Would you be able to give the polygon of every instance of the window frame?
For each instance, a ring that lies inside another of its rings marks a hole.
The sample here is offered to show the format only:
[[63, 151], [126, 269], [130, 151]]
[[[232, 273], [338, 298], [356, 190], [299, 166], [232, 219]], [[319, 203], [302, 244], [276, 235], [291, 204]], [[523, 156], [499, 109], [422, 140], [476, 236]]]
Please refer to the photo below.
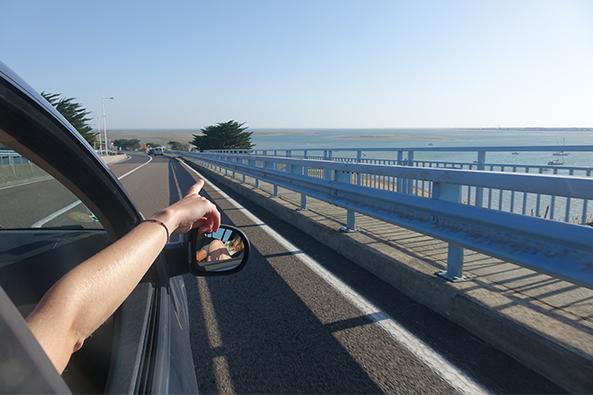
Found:
[[[0, 139], [45, 171], [69, 190], [97, 217], [105, 230], [84, 229], [76, 231], [93, 232], [107, 232], [111, 241], [124, 235], [140, 222], [143, 218], [117, 178], [90, 146], [68, 122], [44, 99], [0, 61]], [[164, 257], [159, 257], [153, 267], [116, 312], [114, 317], [116, 329], [113, 340], [113, 350], [105, 391], [124, 392], [137, 388], [150, 378], [139, 373], [152, 366], [146, 362], [148, 348], [153, 341], [147, 332], [154, 325], [163, 325], [158, 320], [152, 321], [148, 318], [158, 310], [158, 301], [155, 296], [160, 284], [166, 280], [160, 273], [164, 268]], [[30, 369], [47, 370], [48, 359]], [[25, 324], [20, 314], [16, 312], [10, 318]], [[21, 231], [45, 231], [45, 228], [29, 228]], [[27, 342], [35, 340], [28, 331]], [[63, 382], [54, 370], [56, 382]], [[4, 322], [6, 317], [0, 317]]]
[[[139, 223], [143, 218], [118, 180], [85, 140], [77, 132], [49, 103], [0, 63], [0, 139], [7, 141], [9, 145], [49, 174], [73, 193], [89, 210], [93, 212], [110, 235], [115, 238], [121, 237]], [[70, 158], [76, 158], [74, 163]]]

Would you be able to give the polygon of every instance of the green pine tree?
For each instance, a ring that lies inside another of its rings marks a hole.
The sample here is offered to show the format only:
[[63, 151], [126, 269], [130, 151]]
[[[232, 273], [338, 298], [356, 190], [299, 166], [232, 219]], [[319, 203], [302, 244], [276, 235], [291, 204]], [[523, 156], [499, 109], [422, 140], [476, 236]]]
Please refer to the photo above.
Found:
[[248, 127], [243, 127], [244, 123], [239, 123], [233, 120], [226, 122], [222, 122], [215, 125], [211, 125], [201, 129], [202, 135], [194, 134], [192, 144], [200, 150], [219, 149], [251, 149], [254, 145], [251, 141], [251, 136], [253, 132], [247, 132]]
[[167, 144], [168, 147], [173, 150], [182, 151], [187, 151], [188, 147], [188, 145], [180, 142], [178, 141], [169, 141]]
[[79, 103], [73, 97], [67, 98], [58, 93], [41, 92], [41, 95], [64, 116], [64, 117], [81, 135], [89, 144], [93, 145], [96, 139], [96, 133], [92, 131], [92, 127], [87, 123], [92, 119], [87, 116], [91, 113]]
[[121, 148], [123, 150], [131, 150], [138, 149], [140, 146], [140, 140], [138, 139], [117, 139], [113, 141], [114, 146]]

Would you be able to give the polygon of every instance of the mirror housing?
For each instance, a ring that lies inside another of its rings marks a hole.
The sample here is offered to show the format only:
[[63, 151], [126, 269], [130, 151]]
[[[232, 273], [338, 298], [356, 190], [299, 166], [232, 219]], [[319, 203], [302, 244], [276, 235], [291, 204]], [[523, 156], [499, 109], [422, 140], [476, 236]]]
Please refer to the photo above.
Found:
[[233, 274], [243, 269], [249, 258], [250, 252], [250, 242], [244, 233], [235, 227], [228, 225], [221, 225], [217, 232], [206, 233], [201, 235], [197, 233], [197, 228], [189, 232], [189, 252], [190, 272], [196, 276], [212, 276]]

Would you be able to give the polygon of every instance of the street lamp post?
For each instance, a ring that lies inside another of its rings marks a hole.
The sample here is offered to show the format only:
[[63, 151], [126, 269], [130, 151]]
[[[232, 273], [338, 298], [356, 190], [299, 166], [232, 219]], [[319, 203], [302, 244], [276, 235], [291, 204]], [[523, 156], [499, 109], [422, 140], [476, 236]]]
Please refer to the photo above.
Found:
[[101, 154], [101, 141], [102, 137], [101, 136], [102, 134], [100, 128], [100, 120], [99, 118], [95, 118], [96, 122], [92, 123], [93, 130], [97, 130], [96, 136], [98, 141], [94, 142], [93, 146], [94, 150], [100, 154]]
[[114, 100], [114, 97], [103, 97], [102, 100], [102, 107], [103, 127], [104, 147], [104, 155], [108, 155], [108, 143], [107, 132], [106, 119], [105, 104], [105, 100]]

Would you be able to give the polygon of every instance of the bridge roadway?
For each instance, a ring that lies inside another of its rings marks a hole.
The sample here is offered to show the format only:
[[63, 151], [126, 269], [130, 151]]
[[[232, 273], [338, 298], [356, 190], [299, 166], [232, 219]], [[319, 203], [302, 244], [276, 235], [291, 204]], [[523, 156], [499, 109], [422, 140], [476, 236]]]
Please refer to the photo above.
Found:
[[[185, 276], [190, 305], [192, 346], [200, 391], [204, 393], [430, 393], [475, 392], [518, 393], [559, 393], [564, 392], [545, 378], [481, 341], [463, 329], [403, 295], [388, 285], [290, 225], [275, 218], [229, 191], [207, 183], [203, 191], [221, 210], [224, 222], [240, 227], [253, 243], [253, 255], [249, 264], [243, 271], [233, 276], [207, 279]], [[194, 171], [178, 161], [156, 156], [149, 164], [146, 155], [134, 154], [129, 160], [111, 166], [136, 204], [146, 216], [178, 199], [199, 176]], [[51, 180], [1, 191], [0, 195], [11, 194], [11, 200], [1, 196], [3, 202], [37, 199], [41, 208], [20, 219], [25, 225], [35, 222], [76, 201]], [[49, 224], [59, 224], [62, 216], [68, 216], [68, 209], [59, 216], [50, 220]], [[39, 195], [42, 182], [43, 195]]]

